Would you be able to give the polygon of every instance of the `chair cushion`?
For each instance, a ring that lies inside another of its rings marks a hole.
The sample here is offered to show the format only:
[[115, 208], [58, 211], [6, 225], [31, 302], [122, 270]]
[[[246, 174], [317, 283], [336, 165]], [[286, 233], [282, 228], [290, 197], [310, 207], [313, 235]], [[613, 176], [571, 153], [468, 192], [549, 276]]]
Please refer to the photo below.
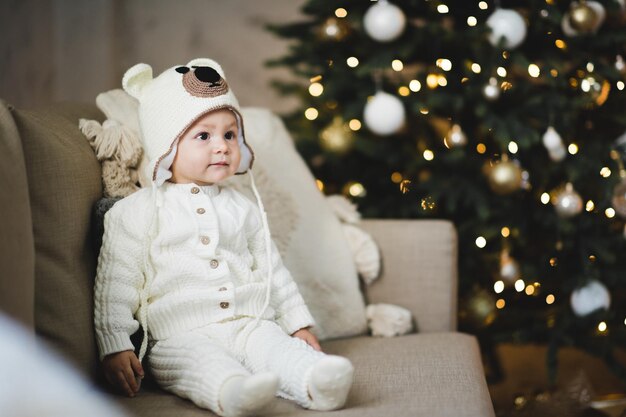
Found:
[[69, 104], [43, 110], [13, 110], [13, 116], [21, 137], [27, 173], [35, 244], [35, 327], [37, 332], [57, 348], [84, 372], [93, 375], [97, 361], [96, 348], [93, 336], [93, 314], [92, 291], [96, 262], [96, 255], [93, 244], [91, 213], [94, 203], [102, 196], [101, 169], [89, 144], [78, 128], [78, 117], [103, 118], [94, 106], [76, 105]]
[[[485, 380], [477, 343], [474, 337], [458, 333], [432, 333], [428, 334], [415, 334], [394, 338], [359, 337], [329, 341], [321, 344], [326, 353], [345, 355], [352, 361], [355, 367], [354, 384], [345, 408], [331, 414], [335, 417], [378, 417], [383, 416], [404, 417], [493, 417], [494, 413]], [[149, 384], [143, 387], [139, 395], [132, 399], [116, 396], [119, 403], [133, 414], [154, 417], [168, 416], [189, 417], [213, 416], [214, 414], [198, 408], [189, 401], [177, 397]], [[280, 399], [273, 410], [267, 414], [294, 417], [327, 414], [303, 410], [293, 403]]]

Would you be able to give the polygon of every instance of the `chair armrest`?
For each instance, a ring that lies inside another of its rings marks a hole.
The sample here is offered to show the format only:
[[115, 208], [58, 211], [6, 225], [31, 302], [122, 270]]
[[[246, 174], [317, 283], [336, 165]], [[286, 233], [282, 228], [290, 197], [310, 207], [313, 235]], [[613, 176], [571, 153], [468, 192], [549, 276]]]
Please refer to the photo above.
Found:
[[419, 332], [435, 332], [456, 330], [457, 311], [457, 234], [452, 222], [441, 220], [397, 220], [365, 219], [361, 224], [362, 228], [373, 236], [379, 247], [382, 259], [382, 275], [374, 283], [365, 289], [365, 296], [368, 303], [388, 303], [398, 305], [408, 309], [412, 312]]

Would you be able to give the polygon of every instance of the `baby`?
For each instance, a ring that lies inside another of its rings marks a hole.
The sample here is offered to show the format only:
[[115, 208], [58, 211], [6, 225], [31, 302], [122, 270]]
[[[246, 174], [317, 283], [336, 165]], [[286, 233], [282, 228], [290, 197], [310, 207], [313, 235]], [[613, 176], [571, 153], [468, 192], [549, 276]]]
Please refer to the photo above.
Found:
[[[161, 387], [223, 416], [253, 415], [269, 404], [277, 394], [309, 409], [330, 410], [343, 407], [352, 383], [353, 367], [347, 359], [322, 353], [317, 338], [308, 330], [314, 324], [312, 316], [271, 239], [262, 203], [251, 178], [259, 207], [233, 189], [217, 185], [233, 175], [250, 172], [255, 157], [245, 138], [243, 121], [237, 100], [226, 80], [222, 68], [211, 59], [196, 59], [183, 66], [172, 67], [153, 79], [150, 65], [138, 64], [127, 71], [123, 79], [123, 88], [139, 101], [139, 116], [145, 151], [150, 160], [152, 187], [142, 189], [116, 203], [105, 217], [105, 229], [95, 285], [95, 326], [100, 355], [107, 380], [130, 396], [137, 394], [144, 373], [141, 362], [146, 352], [148, 366]], [[144, 337], [138, 358], [129, 338], [143, 326]]]

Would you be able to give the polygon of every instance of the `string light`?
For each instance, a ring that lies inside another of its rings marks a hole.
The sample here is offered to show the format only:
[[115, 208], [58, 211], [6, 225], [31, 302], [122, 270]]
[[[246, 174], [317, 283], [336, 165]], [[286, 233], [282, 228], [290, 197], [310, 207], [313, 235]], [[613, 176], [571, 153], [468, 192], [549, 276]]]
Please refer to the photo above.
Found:
[[475, 73], [477, 74], [481, 72], [481, 66], [477, 63], [473, 63], [471, 66], [471, 70]]
[[445, 87], [447, 84], [447, 80], [445, 76], [443, 75], [439, 75], [437, 81], [439, 86]]
[[478, 143], [476, 147], [476, 149], [477, 153], [482, 154], [484, 154], [486, 151], [486, 145], [482, 143]]
[[354, 131], [356, 131], [360, 130], [362, 126], [361, 122], [357, 119], [351, 119], [348, 124], [350, 129]]
[[531, 295], [533, 295], [535, 291], [535, 289], [534, 285], [529, 285], [531, 284], [527, 285], [525, 289], [525, 293], [530, 296]]
[[449, 9], [447, 5], [443, 4], [439, 4], [437, 7], [437, 11], [441, 14], [445, 14], [449, 12]]
[[551, 267], [556, 267], [558, 264], [558, 259], [555, 257], [554, 257], [549, 260], [549, 263]]
[[366, 193], [365, 189], [361, 183], [355, 182], [349, 186], [348, 191], [351, 196], [356, 197], [362, 197], [366, 195]]
[[506, 77], [507, 73], [506, 69], [503, 67], [498, 67], [497, 70], [497, 74], [501, 77]]
[[618, 81], [616, 85], [618, 90], [623, 91], [625, 87], [625, 83], [622, 81]]
[[477, 18], [473, 16], [469, 16], [467, 19], [467, 22], [468, 26], [473, 27], [477, 25]]
[[478, 5], [481, 10], [485, 10], [488, 9], [488, 4], [484, 1], [480, 1]]
[[592, 200], [588, 200], [586, 204], [585, 208], [587, 212], [592, 212], [594, 210], [595, 206], [594, 202]]
[[605, 210], [605, 214], [607, 218], [612, 218], [614, 217], [616, 213], [614, 209], [610, 207]]
[[546, 296], [546, 303], [549, 305], [553, 304], [555, 301], [555, 296], [551, 294], [550, 294]]
[[408, 87], [404, 86], [402, 86], [398, 88], [398, 91], [399, 95], [403, 96], [407, 97], [406, 96], [410, 95], [410, 91]]
[[439, 78], [437, 74], [432, 74], [432, 73], [427, 76], [426, 82], [429, 88], [433, 89], [437, 87], [439, 84]]
[[600, 172], [600, 175], [605, 178], [606, 178], [610, 177], [611, 173], [611, 172], [610, 168], [606, 167], [603, 167]]
[[516, 142], [512, 141], [508, 143], [508, 149], [511, 154], [516, 154], [518, 151], [518, 146]]
[[322, 84], [321, 84], [317, 82], [313, 82], [309, 87], [309, 92], [312, 96], [316, 97], [320, 96], [323, 92], [324, 88], [323, 88]]
[[586, 65], [586, 68], [588, 72], [593, 72], [595, 68], [594, 64], [590, 62], [589, 61]]
[[535, 64], [530, 64], [528, 67], [528, 72], [531, 77], [535, 78], [539, 77], [540, 73], [540, 68]]
[[540, 199], [543, 204], [546, 205], [550, 202], [550, 195], [546, 192], [545, 192], [541, 195]]
[[424, 159], [428, 161], [432, 161], [434, 158], [434, 154], [432, 150], [426, 149], [423, 153], [423, 155]]
[[485, 247], [487, 242], [485, 238], [482, 236], [480, 236], [476, 238], [475, 243], [478, 248], [482, 248], [481, 249]]
[[553, 69], [550, 70], [550, 73], [553, 78], [556, 78], [558, 75], [558, 70], [553, 68]]
[[523, 280], [521, 279], [519, 279], [515, 282], [514, 286], [516, 291], [518, 292], [522, 292], [525, 288], [525, 284]]
[[567, 48], [567, 44], [562, 40], [561, 39], [557, 39], [556, 41], [555, 39], [555, 44], [557, 48], [561, 49], [565, 49]]
[[494, 283], [494, 292], [498, 294], [503, 292], [503, 291], [505, 287], [504, 282], [501, 280], [499, 280]]
[[501, 235], [504, 237], [508, 237], [510, 234], [510, 229], [507, 227], [503, 227], [501, 230]]
[[503, 309], [505, 307], [506, 303], [504, 299], [498, 299], [496, 302], [496, 308], [501, 309]]
[[421, 90], [421, 83], [417, 80], [411, 80], [409, 84], [410, 91], [417, 92]]
[[324, 189], [324, 184], [321, 180], [317, 179], [316, 178], [316, 182], [317, 188], [321, 191], [325, 190]]
[[353, 68], [359, 65], [359, 60], [355, 57], [349, 57], [347, 60], [347, 64], [348, 66]]
[[579, 149], [577, 144], [573, 143], [568, 146], [568, 150], [570, 154], [575, 155], [578, 151]]
[[397, 72], [402, 71], [403, 67], [404, 67], [402, 61], [398, 60], [400, 59], [396, 59], [392, 61], [392, 69]]
[[607, 330], [607, 326], [606, 322], [603, 321], [598, 324], [598, 331], [602, 333], [606, 332]]
[[438, 67], [445, 71], [450, 71], [452, 68], [452, 64], [450, 60], [443, 58], [439, 58], [441, 59], [437, 59], [436, 63], [437, 67]]
[[425, 107], [421, 107], [423, 108], [420, 108], [419, 112], [424, 115], [430, 114], [429, 113], [429, 109]]
[[310, 107], [305, 110], [305, 117], [309, 120], [314, 120], [318, 117], [319, 113], [317, 109]]
[[342, 8], [339, 8], [335, 10], [335, 13], [336, 17], [340, 18], [344, 18], [347, 16], [347, 12], [346, 9]]
[[394, 183], [399, 184], [401, 181], [402, 183], [403, 178], [402, 174], [399, 172], [393, 172], [391, 176], [391, 181]]

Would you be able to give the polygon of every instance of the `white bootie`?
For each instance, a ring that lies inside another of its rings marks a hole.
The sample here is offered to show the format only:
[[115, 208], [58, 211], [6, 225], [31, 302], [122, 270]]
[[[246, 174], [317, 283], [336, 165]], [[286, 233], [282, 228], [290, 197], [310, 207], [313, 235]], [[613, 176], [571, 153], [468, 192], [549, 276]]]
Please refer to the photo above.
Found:
[[235, 377], [230, 379], [226, 382], [221, 390], [220, 397], [220, 403], [224, 417], [242, 417], [251, 416], [258, 412], [274, 400], [278, 387], [278, 378], [274, 373], [266, 372], [244, 377]]
[[321, 359], [315, 364], [310, 376], [309, 385], [309, 392], [312, 402], [310, 409], [323, 411], [334, 410], [342, 407], [345, 403], [347, 396], [352, 385], [354, 369], [349, 360], [343, 357], [330, 355]]

